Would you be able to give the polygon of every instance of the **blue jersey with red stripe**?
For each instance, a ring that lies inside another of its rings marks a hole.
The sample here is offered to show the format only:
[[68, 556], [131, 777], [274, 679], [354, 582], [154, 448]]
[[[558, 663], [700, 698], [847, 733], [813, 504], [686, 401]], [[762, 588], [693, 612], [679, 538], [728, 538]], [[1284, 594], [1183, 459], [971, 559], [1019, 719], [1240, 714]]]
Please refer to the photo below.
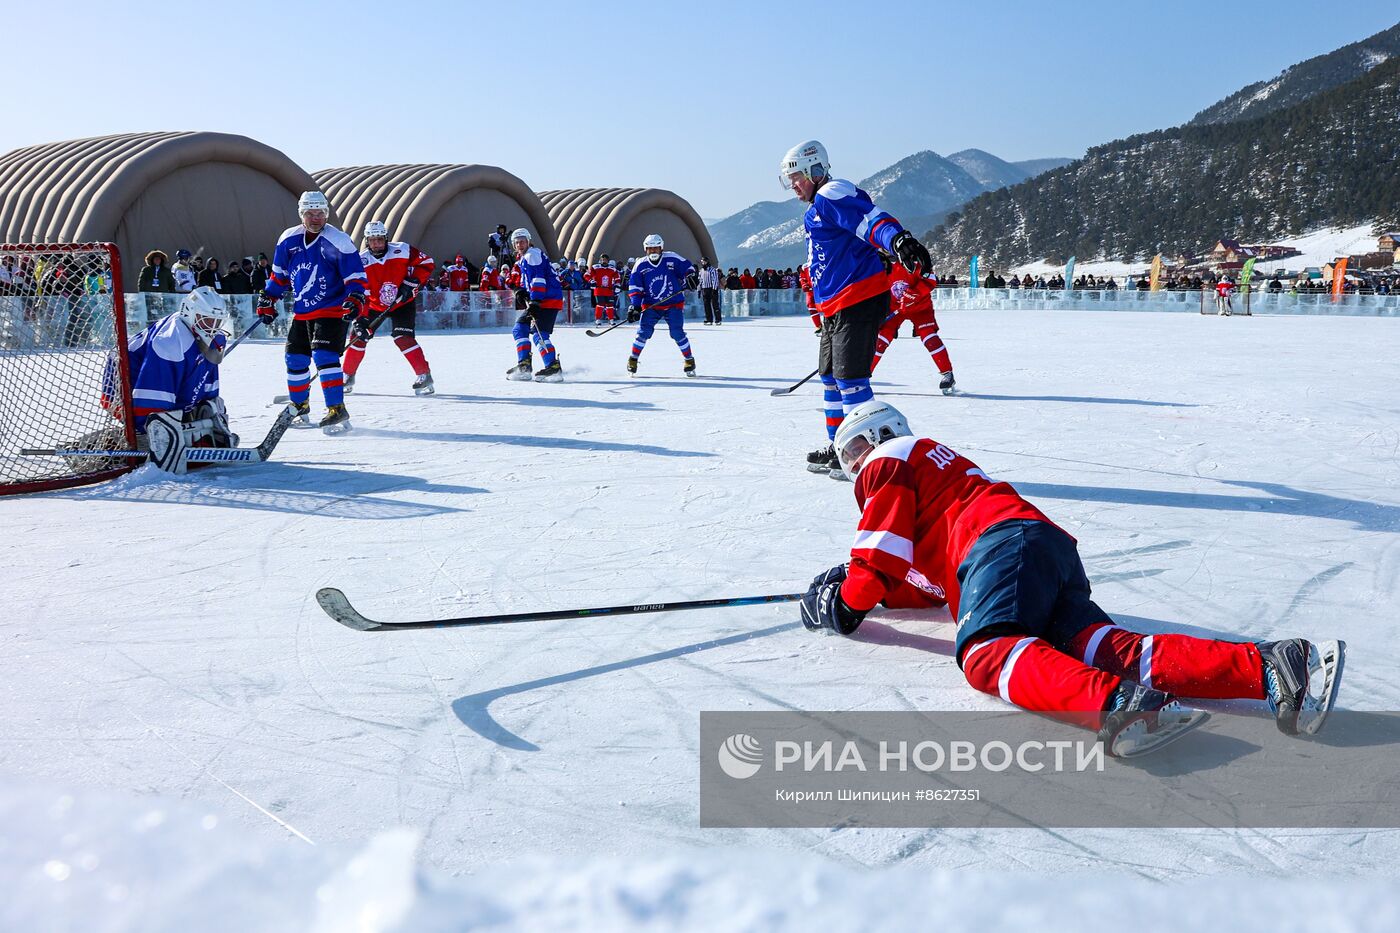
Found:
[[655, 265], [647, 258], [638, 259], [629, 277], [629, 300], [632, 307], [641, 309], [663, 311], [684, 307], [685, 301], [684, 286], [687, 275], [695, 268], [692, 263], [673, 252], [665, 251]]
[[558, 277], [547, 256], [537, 247], [531, 247], [514, 263], [520, 274], [521, 286], [529, 290], [529, 300], [538, 303], [542, 309], [555, 310], [562, 308], [563, 289]]
[[894, 238], [904, 229], [894, 217], [874, 205], [868, 194], [847, 180], [830, 180], [819, 188], [804, 218], [804, 224], [808, 241], [809, 272], [813, 285], [813, 298], [824, 317], [885, 291], [889, 288], [884, 266], [876, 247], [890, 251]]
[[[199, 403], [219, 397], [219, 368], [205, 359], [189, 327], [174, 313], [157, 321], [130, 339], [126, 349], [132, 388], [132, 411], [137, 432], [144, 433], [148, 416], [163, 411], [191, 412]], [[109, 358], [104, 374], [103, 403], [107, 408], [116, 397], [117, 374], [116, 360]], [[226, 338], [220, 333], [214, 340], [214, 348], [221, 349]]]
[[294, 296], [294, 315], [296, 319], [310, 319], [342, 316], [343, 303], [349, 294], [366, 294], [366, 274], [360, 254], [350, 237], [335, 227], [326, 225], [315, 239], [307, 244], [304, 225], [298, 225], [281, 232], [272, 258], [272, 271], [264, 291], [271, 297], [279, 297], [290, 289]]

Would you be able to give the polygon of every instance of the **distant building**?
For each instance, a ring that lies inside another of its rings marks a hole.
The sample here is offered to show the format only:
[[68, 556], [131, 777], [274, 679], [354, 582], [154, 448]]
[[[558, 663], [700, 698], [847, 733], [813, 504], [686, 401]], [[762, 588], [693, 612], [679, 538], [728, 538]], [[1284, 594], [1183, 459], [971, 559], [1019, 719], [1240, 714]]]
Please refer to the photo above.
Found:
[[1389, 232], [1381, 235], [1378, 239], [1378, 251], [1388, 251], [1393, 253], [1400, 249], [1400, 233], [1394, 232]]
[[1248, 259], [1253, 258], [1260, 262], [1271, 262], [1302, 255], [1295, 247], [1283, 244], [1265, 244], [1245, 245], [1235, 240], [1221, 238], [1205, 257], [1208, 264], [1217, 269], [1239, 269]]

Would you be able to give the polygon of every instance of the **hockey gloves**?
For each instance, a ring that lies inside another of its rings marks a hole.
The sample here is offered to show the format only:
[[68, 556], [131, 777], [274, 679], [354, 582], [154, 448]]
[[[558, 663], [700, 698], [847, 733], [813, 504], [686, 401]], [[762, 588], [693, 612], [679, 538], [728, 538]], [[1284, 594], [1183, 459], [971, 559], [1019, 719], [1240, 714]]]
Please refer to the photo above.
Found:
[[627, 314], [627, 319], [628, 323], [637, 323], [641, 318], [641, 310], [635, 307], [630, 307]]
[[353, 321], [360, 316], [365, 303], [365, 298], [363, 294], [359, 293], [350, 293], [344, 300], [341, 307], [342, 311], [342, 320], [348, 323]]
[[276, 318], [278, 311], [276, 299], [264, 293], [259, 295], [256, 303], [255, 312], [263, 321], [265, 325], [270, 325]]
[[801, 619], [806, 628], [813, 631], [825, 628], [842, 635], [850, 635], [858, 628], [865, 616], [865, 612], [855, 610], [846, 604], [840, 593], [841, 581], [833, 579], [822, 583], [814, 582], [802, 599], [801, 606]]
[[368, 343], [372, 338], [374, 334], [369, 325], [369, 320], [364, 317], [357, 317], [351, 325], [352, 338], [363, 343]]
[[813, 588], [832, 582], [840, 583], [844, 581], [847, 575], [848, 566], [843, 563], [821, 573], [814, 577], [811, 586]]
[[911, 273], [918, 274], [930, 272], [932, 264], [930, 254], [924, 245], [909, 231], [905, 230], [898, 234], [892, 242], [891, 247], [903, 267]]
[[415, 300], [418, 293], [418, 286], [416, 282], [411, 282], [406, 280], [400, 284], [395, 304], [400, 306], [405, 305]]

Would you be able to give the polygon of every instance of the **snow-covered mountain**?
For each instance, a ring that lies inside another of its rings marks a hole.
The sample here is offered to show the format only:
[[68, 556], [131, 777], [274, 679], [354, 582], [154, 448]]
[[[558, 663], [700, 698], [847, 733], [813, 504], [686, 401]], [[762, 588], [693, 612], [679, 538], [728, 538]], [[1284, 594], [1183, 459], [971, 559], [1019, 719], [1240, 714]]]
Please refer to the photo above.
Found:
[[1379, 65], [1400, 54], [1400, 23], [1369, 37], [1291, 66], [1270, 80], [1250, 84], [1197, 114], [1188, 125], [1218, 124], [1256, 118], [1301, 102], [1360, 77]]
[[[913, 154], [858, 182], [880, 206], [895, 215], [906, 227], [919, 233], [939, 224], [949, 213], [979, 194], [1028, 179], [1033, 173], [981, 150], [969, 149], [945, 158], [929, 149]], [[806, 207], [794, 198], [779, 202], [759, 202], [725, 219], [708, 224], [723, 267], [793, 267], [805, 259], [805, 242], [801, 219]], [[1034, 166], [1057, 166], [1069, 160], [1046, 159], [1029, 162]]]

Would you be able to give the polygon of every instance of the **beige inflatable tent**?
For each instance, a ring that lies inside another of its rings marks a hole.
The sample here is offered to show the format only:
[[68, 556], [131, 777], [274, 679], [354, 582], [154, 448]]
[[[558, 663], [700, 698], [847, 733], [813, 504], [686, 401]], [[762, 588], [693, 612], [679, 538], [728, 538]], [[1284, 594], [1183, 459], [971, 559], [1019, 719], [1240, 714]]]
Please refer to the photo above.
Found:
[[651, 233], [661, 234], [667, 248], [697, 263], [702, 257], [716, 263], [713, 241], [701, 218], [688, 202], [668, 190], [633, 188], [593, 188], [542, 192], [541, 197], [554, 223], [564, 255], [571, 259], [583, 257], [592, 262], [604, 253], [617, 260], [641, 256], [643, 239]]
[[386, 223], [391, 238], [406, 241], [432, 255], [441, 269], [459, 252], [478, 267], [487, 256], [487, 240], [498, 224], [506, 224], [508, 232], [522, 226], [532, 231], [535, 243], [556, 258], [558, 246], [550, 216], [539, 199], [521, 179], [498, 167], [484, 165], [412, 164], [363, 166], [326, 169], [313, 174], [355, 242], [362, 243], [364, 225], [373, 219]]
[[273, 251], [278, 232], [296, 223], [296, 200], [301, 191], [315, 187], [311, 176], [279, 151], [247, 137], [207, 132], [161, 132], [124, 134], [43, 144], [12, 151], [0, 158], [0, 232], [5, 242], [116, 242], [121, 252], [126, 287], [132, 291], [146, 252], [159, 248], [171, 257], [179, 247], [222, 261]]

